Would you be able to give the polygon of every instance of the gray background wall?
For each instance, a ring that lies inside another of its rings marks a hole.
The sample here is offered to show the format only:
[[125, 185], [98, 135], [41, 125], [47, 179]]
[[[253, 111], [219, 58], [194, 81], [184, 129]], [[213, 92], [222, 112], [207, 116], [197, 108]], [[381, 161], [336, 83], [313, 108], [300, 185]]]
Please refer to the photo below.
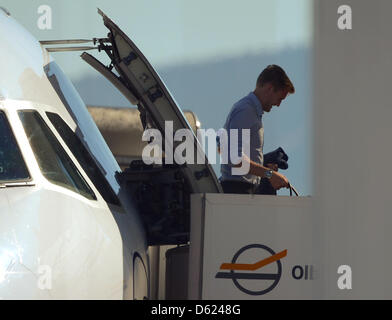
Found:
[[[326, 272], [323, 279], [315, 282], [316, 287], [320, 288], [323, 296], [329, 298], [392, 298], [392, 278], [389, 273], [392, 268], [392, 255], [390, 250], [392, 217], [390, 208], [392, 172], [388, 164], [392, 154], [391, 140], [392, 134], [392, 111], [390, 97], [390, 76], [392, 72], [392, 45], [390, 41], [392, 2], [387, 0], [368, 1], [364, 0], [327, 1], [317, 0], [314, 19], [315, 31], [314, 74], [315, 92], [314, 98], [315, 116], [315, 170], [313, 175], [315, 184], [314, 234], [316, 253], [319, 266], [324, 266]], [[336, 283], [337, 277], [336, 268], [344, 263], [352, 267], [352, 290], [338, 290]], [[342, 4], [350, 5], [352, 9], [352, 30], [338, 30], [337, 25], [337, 8]]]

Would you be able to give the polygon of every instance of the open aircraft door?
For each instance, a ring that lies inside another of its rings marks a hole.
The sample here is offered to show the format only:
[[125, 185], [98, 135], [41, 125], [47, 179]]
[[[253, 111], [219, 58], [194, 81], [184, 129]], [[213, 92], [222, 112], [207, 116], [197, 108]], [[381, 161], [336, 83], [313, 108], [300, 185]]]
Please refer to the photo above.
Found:
[[[80, 56], [84, 60], [109, 80], [133, 105], [137, 105], [140, 114], [144, 129], [158, 129], [162, 136], [162, 148], [165, 155], [161, 165], [147, 165], [142, 161], [135, 161], [123, 172], [118, 174], [117, 178], [137, 204], [146, 225], [149, 245], [155, 245], [187, 243], [189, 239], [190, 209], [190, 193], [221, 193], [222, 189], [199, 143], [184, 116], [157, 73], [137, 47], [120, 28], [109, 19], [99, 8], [98, 12], [103, 18], [104, 24], [109, 30], [107, 37], [94, 39], [94, 43], [98, 45], [98, 50], [103, 51], [108, 55], [111, 61], [110, 66], [105, 66], [93, 56], [85, 52]], [[170, 152], [173, 157], [173, 151], [182, 141], [174, 141], [173, 136], [179, 129], [187, 129], [193, 135], [194, 147], [194, 161], [182, 165], [165, 163]], [[165, 126], [168, 122], [173, 129], [165, 132]], [[113, 68], [117, 71], [118, 75], [113, 72]]]

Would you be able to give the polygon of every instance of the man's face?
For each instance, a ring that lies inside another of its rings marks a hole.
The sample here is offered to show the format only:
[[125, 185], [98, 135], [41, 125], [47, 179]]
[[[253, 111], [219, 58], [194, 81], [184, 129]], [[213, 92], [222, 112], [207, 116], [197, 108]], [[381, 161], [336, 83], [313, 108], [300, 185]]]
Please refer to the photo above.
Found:
[[279, 89], [275, 90], [272, 85], [269, 85], [269, 87], [266, 93], [266, 98], [263, 105], [263, 110], [266, 112], [270, 112], [270, 111], [274, 105], [275, 106], [279, 107], [282, 101], [286, 98], [288, 94], [288, 90], [284, 89]]

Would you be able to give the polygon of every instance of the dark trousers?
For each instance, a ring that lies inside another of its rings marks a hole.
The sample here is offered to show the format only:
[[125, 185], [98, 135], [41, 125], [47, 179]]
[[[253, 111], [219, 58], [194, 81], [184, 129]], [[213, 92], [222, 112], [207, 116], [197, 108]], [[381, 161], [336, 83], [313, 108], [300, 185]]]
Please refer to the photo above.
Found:
[[224, 193], [235, 194], [260, 194], [275, 195], [277, 194], [275, 189], [273, 188], [268, 179], [263, 178], [260, 184], [258, 185], [254, 185], [250, 183], [243, 182], [237, 181], [221, 181], [221, 185], [223, 189]]
[[253, 184], [244, 182], [236, 181], [222, 181], [221, 183], [224, 193], [237, 194], [253, 194], [255, 190], [255, 186]]
[[273, 195], [277, 195], [277, 191], [273, 188], [268, 178], [262, 178], [260, 182], [260, 183], [256, 189], [255, 194]]

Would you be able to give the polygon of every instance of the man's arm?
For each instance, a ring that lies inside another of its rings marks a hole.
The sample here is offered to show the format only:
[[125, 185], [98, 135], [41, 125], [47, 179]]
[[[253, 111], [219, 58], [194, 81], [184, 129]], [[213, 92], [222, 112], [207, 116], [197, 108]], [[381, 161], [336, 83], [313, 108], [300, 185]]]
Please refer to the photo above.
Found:
[[[243, 153], [243, 161], [247, 161], [249, 164], [249, 173], [256, 176], [265, 177], [265, 172], [272, 169], [261, 165], [253, 161], [247, 156]], [[275, 190], [279, 190], [280, 188], [284, 187], [288, 188], [289, 181], [288, 180], [285, 176], [275, 171], [272, 172], [272, 178], [271, 176], [270, 182], [272, 186]]]

